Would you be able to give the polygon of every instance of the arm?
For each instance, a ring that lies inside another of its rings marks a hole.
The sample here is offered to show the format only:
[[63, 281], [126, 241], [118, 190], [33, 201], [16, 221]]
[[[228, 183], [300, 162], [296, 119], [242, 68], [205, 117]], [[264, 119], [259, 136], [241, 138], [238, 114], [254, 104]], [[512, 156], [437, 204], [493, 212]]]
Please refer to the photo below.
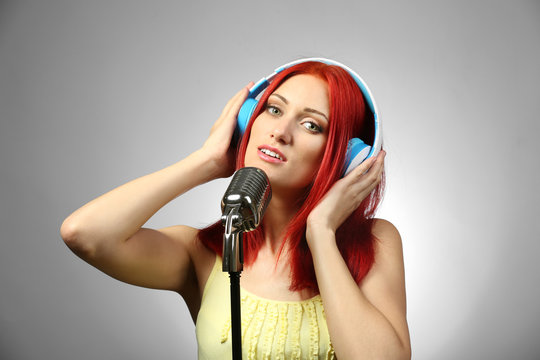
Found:
[[[330, 334], [337, 357], [341, 359], [410, 359], [411, 354], [408, 327], [406, 319], [406, 307], [403, 262], [400, 236], [396, 229], [388, 222], [376, 219], [373, 229], [374, 234], [379, 240], [376, 250], [375, 264], [359, 286], [351, 275], [338, 249], [335, 239], [335, 231], [339, 226], [379, 182], [384, 156], [383, 152], [376, 160], [369, 160], [346, 177], [337, 182], [317, 207], [313, 210], [308, 219], [306, 237], [313, 257], [316, 276], [326, 315]], [[369, 168], [369, 173], [363, 173]]]
[[127, 183], [91, 201], [66, 218], [60, 230], [62, 238], [75, 253], [93, 266], [122, 281], [141, 286], [178, 291], [185, 297], [193, 295], [196, 285], [193, 262], [194, 258], [197, 230], [182, 226], [178, 226], [157, 230], [141, 228], [145, 222], [164, 205], [192, 188], [216, 178], [229, 176], [232, 172], [234, 160], [230, 151], [230, 143], [236, 123], [236, 115], [248, 92], [247, 86], [239, 92], [231, 99], [214, 125], [208, 138], [203, 147], [184, 159], [166, 168]]

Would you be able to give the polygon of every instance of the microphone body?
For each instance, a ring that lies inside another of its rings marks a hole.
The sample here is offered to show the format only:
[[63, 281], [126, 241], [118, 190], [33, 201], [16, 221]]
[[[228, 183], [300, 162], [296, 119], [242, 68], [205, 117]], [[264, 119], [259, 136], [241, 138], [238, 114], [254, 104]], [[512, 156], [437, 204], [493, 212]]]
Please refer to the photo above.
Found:
[[242, 233], [254, 230], [259, 226], [265, 211], [271, 199], [271, 187], [267, 176], [262, 169], [252, 167], [245, 167], [236, 171], [222, 199], [221, 205], [222, 213], [222, 222], [225, 227], [223, 247], [223, 261], [222, 271], [237, 272], [241, 271], [243, 266]]

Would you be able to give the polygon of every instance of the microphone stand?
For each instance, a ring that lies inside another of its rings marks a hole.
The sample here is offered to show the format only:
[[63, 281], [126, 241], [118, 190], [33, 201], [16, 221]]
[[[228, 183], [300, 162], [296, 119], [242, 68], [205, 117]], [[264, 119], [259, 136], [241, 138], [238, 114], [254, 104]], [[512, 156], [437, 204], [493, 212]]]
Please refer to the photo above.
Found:
[[263, 170], [251, 167], [237, 169], [221, 202], [222, 214], [221, 220], [224, 226], [223, 253], [222, 272], [229, 272], [230, 282], [232, 348], [233, 360], [241, 360], [242, 356], [240, 279], [240, 275], [243, 268], [243, 247], [242, 240], [243, 232], [248, 232], [256, 229], [259, 224], [271, 198], [271, 189], [269, 180]]
[[[240, 279], [240, 275], [243, 268], [243, 260], [242, 231], [241, 227], [242, 221], [239, 211], [240, 205], [232, 208], [226, 216], [225, 221], [225, 226], [223, 246], [223, 256], [222, 271], [229, 272], [230, 282], [231, 318], [232, 352], [233, 360], [242, 360], [241, 323]], [[241, 224], [237, 228], [235, 224]]]

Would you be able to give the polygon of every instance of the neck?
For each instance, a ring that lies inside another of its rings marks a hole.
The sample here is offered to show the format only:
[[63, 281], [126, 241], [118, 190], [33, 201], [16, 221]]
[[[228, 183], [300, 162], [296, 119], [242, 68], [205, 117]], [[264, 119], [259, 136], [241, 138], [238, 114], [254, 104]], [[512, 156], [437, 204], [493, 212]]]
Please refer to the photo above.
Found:
[[300, 207], [291, 195], [282, 195], [279, 193], [273, 193], [272, 198], [264, 216], [263, 221], [265, 232], [265, 247], [276, 255], [281, 246], [287, 227], [291, 220], [296, 214]]

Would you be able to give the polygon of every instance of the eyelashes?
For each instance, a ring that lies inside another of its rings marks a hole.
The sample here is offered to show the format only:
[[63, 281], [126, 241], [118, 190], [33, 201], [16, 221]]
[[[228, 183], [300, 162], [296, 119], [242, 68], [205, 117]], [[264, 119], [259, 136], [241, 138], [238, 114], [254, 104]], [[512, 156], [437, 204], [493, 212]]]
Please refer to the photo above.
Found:
[[[315, 121], [310, 118], [305, 118], [301, 120], [300, 124], [307, 130], [312, 133], [320, 133], [324, 132], [324, 128], [321, 126]], [[266, 112], [271, 116], [275, 117], [279, 117], [283, 115], [283, 111], [277, 106], [272, 104], [267, 104], [266, 108]]]
[[322, 133], [323, 131], [323, 129], [317, 124], [311, 121], [306, 121], [302, 123], [303, 126], [310, 131], [316, 133]]
[[278, 116], [282, 115], [282, 112], [277, 106], [273, 105], [267, 105], [266, 110], [269, 114], [274, 116]]

